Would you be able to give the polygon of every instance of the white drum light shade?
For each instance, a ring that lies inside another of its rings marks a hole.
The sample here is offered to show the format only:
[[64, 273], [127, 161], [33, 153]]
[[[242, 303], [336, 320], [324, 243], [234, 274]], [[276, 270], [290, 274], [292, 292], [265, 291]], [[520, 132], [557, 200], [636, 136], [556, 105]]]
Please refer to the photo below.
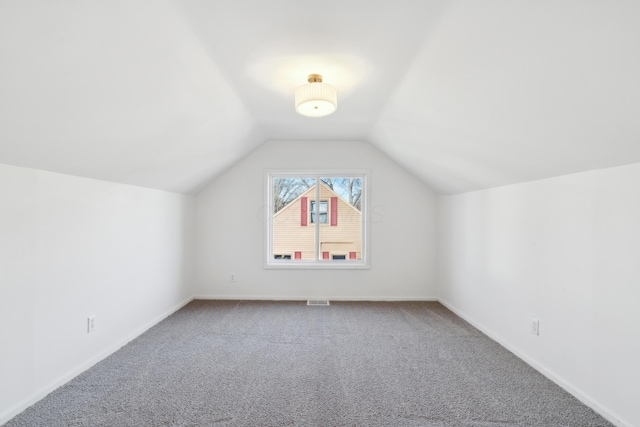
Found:
[[297, 89], [295, 95], [295, 102], [296, 110], [299, 114], [310, 117], [322, 117], [333, 113], [337, 107], [337, 96], [335, 88], [322, 82], [322, 76], [316, 74], [312, 74], [307, 77], [309, 83]]

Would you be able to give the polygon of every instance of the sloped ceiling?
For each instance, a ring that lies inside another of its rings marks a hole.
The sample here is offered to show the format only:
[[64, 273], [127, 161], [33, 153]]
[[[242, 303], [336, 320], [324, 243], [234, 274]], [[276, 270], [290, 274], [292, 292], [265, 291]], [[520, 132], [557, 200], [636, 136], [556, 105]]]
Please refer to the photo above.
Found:
[[[223, 0], [54, 1], [0, 0], [0, 163], [29, 167], [184, 193], [194, 193], [266, 140], [364, 140], [374, 144], [441, 194], [456, 193], [640, 161], [640, 1], [617, 1], [485, 1], [405, 0], [398, 2], [366, 0], [291, 1]], [[339, 91], [339, 107], [335, 114], [318, 120], [298, 116], [293, 109], [293, 92], [312, 73], [319, 73]]]
[[371, 134], [373, 142], [441, 193], [450, 194], [632, 163], [640, 162], [640, 1], [513, 1], [451, 2], [439, 24], [424, 42]]

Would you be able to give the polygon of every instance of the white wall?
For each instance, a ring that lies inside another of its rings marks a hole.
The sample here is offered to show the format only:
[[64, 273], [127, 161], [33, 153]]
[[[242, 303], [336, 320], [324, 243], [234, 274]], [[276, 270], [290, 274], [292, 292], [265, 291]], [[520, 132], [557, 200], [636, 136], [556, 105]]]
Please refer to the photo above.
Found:
[[[444, 303], [611, 419], [617, 419], [619, 425], [640, 426], [640, 367], [640, 213], [640, 163], [522, 184], [439, 198], [439, 274], [440, 294]], [[529, 331], [532, 316], [540, 319], [540, 336], [535, 336]]]
[[[113, 351], [188, 301], [192, 295], [195, 198], [188, 196], [17, 167], [0, 165], [0, 349], [0, 424]], [[96, 330], [88, 335], [86, 322], [89, 315], [96, 315]]]
[[[200, 193], [197, 198], [197, 283], [196, 296], [203, 298], [247, 298], [286, 299], [322, 298], [341, 299], [430, 299], [436, 297], [435, 276], [435, 232], [436, 200], [433, 192], [371, 145], [365, 142], [273, 141], [261, 146]], [[265, 169], [294, 169], [347, 168], [370, 169], [369, 194], [372, 214], [370, 223], [371, 265], [370, 270], [267, 270], [263, 269], [265, 253]], [[230, 284], [228, 276], [233, 272], [236, 276], [236, 282]]]

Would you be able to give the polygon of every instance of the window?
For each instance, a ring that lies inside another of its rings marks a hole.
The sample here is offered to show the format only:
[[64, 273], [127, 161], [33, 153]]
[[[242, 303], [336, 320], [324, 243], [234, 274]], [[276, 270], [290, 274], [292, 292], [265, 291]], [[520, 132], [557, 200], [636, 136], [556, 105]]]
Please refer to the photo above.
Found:
[[[322, 224], [327, 224], [327, 201], [321, 201], [318, 203], [318, 207], [319, 223]], [[310, 203], [310, 215], [311, 223], [315, 223], [316, 213], [316, 203], [313, 199]]]
[[329, 172], [286, 172], [266, 171], [267, 213], [267, 240], [265, 268], [368, 268], [366, 239], [367, 223], [366, 200], [367, 171]]

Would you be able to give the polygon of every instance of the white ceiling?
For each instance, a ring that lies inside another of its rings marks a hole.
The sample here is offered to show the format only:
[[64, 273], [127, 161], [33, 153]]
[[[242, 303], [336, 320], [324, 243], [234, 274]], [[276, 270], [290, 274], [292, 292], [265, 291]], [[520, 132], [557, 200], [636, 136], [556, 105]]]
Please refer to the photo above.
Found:
[[[640, 161], [640, 2], [636, 0], [489, 0], [485, 1], [409, 0], [329, 0], [322, 2], [279, 0], [214, 0], [58, 1], [0, 0], [0, 163], [29, 167], [184, 193], [194, 193], [266, 140], [365, 140], [371, 142], [440, 193], [451, 194]], [[293, 109], [293, 92], [312, 73], [319, 73], [338, 90], [339, 106], [336, 114], [316, 120], [298, 116]]]

